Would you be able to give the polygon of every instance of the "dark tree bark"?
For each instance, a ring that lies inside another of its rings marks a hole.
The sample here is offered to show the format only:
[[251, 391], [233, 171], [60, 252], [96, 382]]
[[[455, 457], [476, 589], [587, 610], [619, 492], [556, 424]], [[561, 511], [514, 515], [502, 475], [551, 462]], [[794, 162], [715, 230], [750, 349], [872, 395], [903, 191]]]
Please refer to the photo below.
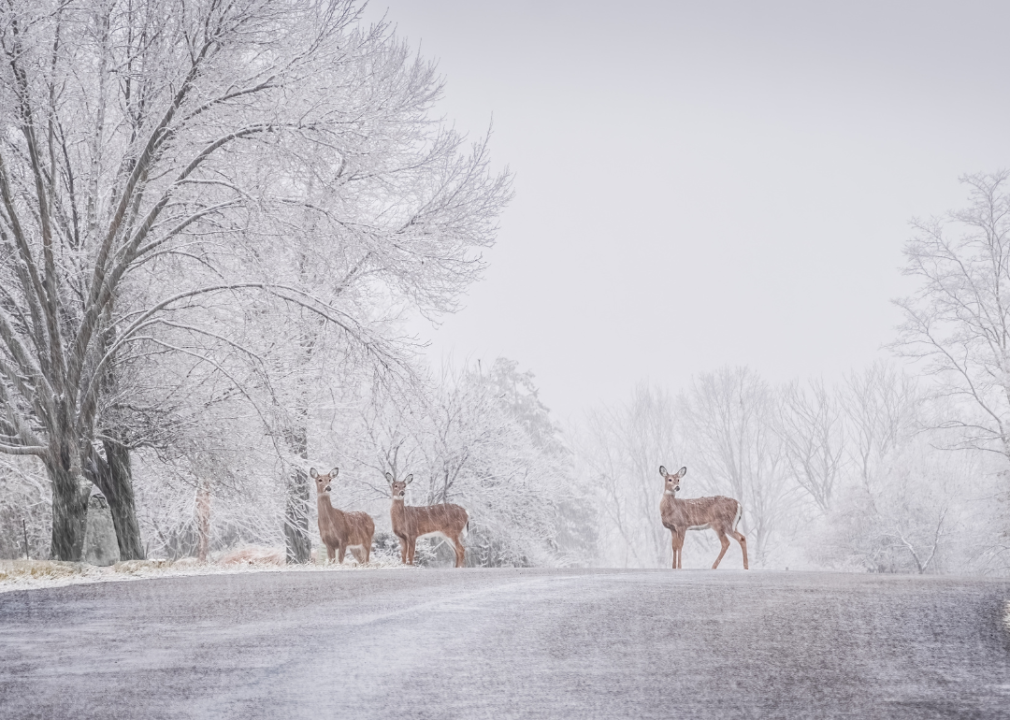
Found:
[[[311, 538], [309, 532], [310, 491], [308, 476], [303, 467], [294, 467], [288, 473], [284, 526], [284, 531], [286, 542], [286, 563], [308, 563], [311, 558]], [[299, 457], [307, 461], [307, 433], [304, 425], [285, 434], [290, 448]], [[301, 412], [298, 419], [302, 419], [306, 413]]]
[[145, 555], [135, 509], [135, 504], [132, 483], [132, 473], [129, 447], [123, 444], [112, 440], [103, 440], [105, 458], [91, 445], [86, 449], [85, 474], [98, 488], [107, 500], [115, 529], [121, 560], [145, 559]]
[[53, 516], [50, 557], [54, 559], [81, 562], [86, 529], [88, 500], [90, 495], [90, 483], [82, 481], [81, 475], [73, 471], [69, 462], [69, 453], [56, 462], [46, 461], [45, 465], [53, 490], [53, 501], [52, 508]]
[[84, 476], [79, 449], [74, 432], [74, 426], [65, 399], [55, 403], [55, 431], [50, 434], [48, 451], [42, 459], [52, 484], [53, 496], [53, 517], [50, 555], [52, 559], [80, 562], [82, 558], [87, 518], [87, 509], [91, 485]]
[[133, 488], [130, 449], [124, 445], [110, 440], [105, 440], [103, 444], [107, 460], [108, 470], [108, 490], [106, 494], [116, 532], [121, 560], [144, 560], [145, 556], [139, 525], [137, 521]]

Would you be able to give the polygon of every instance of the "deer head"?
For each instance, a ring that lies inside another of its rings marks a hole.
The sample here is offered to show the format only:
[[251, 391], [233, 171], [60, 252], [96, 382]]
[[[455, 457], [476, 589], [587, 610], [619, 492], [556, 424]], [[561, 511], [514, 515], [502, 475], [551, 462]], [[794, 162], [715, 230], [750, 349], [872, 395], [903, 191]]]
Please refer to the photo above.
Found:
[[681, 478], [685, 476], [687, 471], [687, 467], [682, 467], [676, 474], [669, 474], [664, 466], [660, 466], [659, 470], [665, 481], [665, 494], [673, 496], [680, 490], [679, 482]]
[[412, 482], [413, 476], [412, 474], [408, 475], [403, 481], [398, 481], [394, 480], [393, 476], [390, 472], [386, 472], [385, 477], [391, 489], [392, 498], [394, 501], [398, 499], [402, 500], [405, 496], [406, 487]]
[[329, 473], [322, 475], [319, 474], [314, 467], [309, 470], [310, 477], [314, 479], [317, 489], [317, 494], [323, 494], [331, 491], [330, 482], [339, 474], [339, 468], [333, 468]]

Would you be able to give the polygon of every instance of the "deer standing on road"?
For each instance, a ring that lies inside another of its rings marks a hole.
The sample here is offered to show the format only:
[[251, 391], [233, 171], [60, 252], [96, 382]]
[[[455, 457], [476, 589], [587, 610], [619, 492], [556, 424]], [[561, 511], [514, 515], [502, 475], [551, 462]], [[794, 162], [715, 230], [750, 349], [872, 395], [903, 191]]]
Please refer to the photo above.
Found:
[[349, 547], [360, 563], [369, 563], [374, 527], [373, 519], [365, 512], [345, 512], [333, 507], [330, 496], [331, 482], [339, 472], [339, 468], [335, 468], [325, 475], [318, 474], [315, 468], [311, 468], [309, 474], [315, 481], [317, 489], [318, 523], [321, 538], [327, 549], [328, 560], [332, 562], [336, 553], [340, 564], [344, 562], [345, 553]]
[[737, 500], [723, 496], [707, 497], [685, 500], [676, 498], [676, 494], [680, 489], [679, 482], [686, 474], [687, 468], [683, 467], [675, 474], [668, 474], [664, 466], [660, 466], [659, 470], [665, 481], [665, 488], [660, 507], [662, 524], [672, 532], [673, 569], [681, 569], [681, 552], [687, 530], [713, 529], [718, 534], [722, 547], [721, 551], [711, 569], [716, 569], [730, 545], [727, 535], [734, 537], [742, 548], [744, 569], [748, 569], [746, 538], [736, 530], [743, 508]]
[[412, 482], [413, 476], [409, 475], [402, 481], [395, 481], [392, 474], [388, 472], [384, 475], [390, 486], [392, 495], [391, 514], [393, 532], [401, 541], [401, 561], [405, 564], [413, 565], [417, 538], [429, 534], [440, 534], [454, 545], [456, 558], [455, 567], [463, 567], [466, 550], [460, 541], [460, 536], [464, 530], [468, 528], [468, 513], [463, 507], [450, 503], [427, 506], [405, 506], [405, 488]]

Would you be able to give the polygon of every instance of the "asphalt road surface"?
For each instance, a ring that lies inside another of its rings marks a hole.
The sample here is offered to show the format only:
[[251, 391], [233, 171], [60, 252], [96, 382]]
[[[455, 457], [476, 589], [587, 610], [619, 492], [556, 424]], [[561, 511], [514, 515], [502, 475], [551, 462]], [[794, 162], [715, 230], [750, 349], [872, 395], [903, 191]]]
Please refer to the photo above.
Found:
[[580, 718], [1010, 718], [1010, 639], [1002, 618], [1010, 592], [1010, 581], [807, 573], [699, 571], [396, 570], [390, 571], [269, 573], [155, 579], [0, 594], [0, 718], [102, 718], [312, 718]]

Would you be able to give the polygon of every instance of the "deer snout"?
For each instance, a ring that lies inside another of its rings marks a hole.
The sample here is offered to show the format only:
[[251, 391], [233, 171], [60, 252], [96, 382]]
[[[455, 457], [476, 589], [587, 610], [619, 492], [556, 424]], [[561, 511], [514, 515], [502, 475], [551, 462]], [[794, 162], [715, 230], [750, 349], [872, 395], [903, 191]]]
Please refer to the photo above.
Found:
[[327, 484], [324, 489], [325, 492], [330, 492], [331, 490], [331, 485], [329, 484]]

